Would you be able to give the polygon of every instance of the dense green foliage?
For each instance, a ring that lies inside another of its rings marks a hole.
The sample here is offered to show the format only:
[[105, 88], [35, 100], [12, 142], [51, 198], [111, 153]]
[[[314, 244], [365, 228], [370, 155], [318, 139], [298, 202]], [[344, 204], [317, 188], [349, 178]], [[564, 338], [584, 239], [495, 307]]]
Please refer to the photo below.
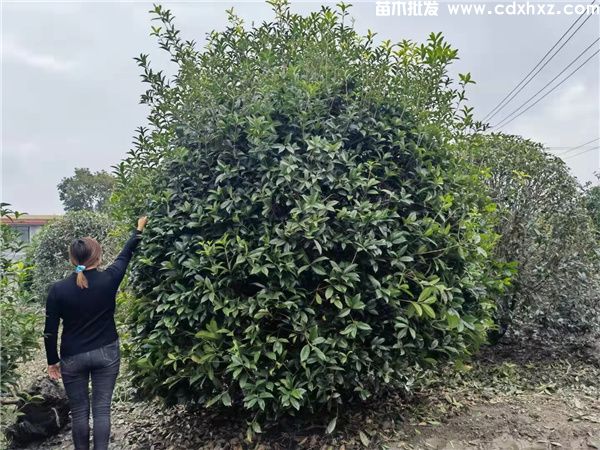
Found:
[[[237, 404], [268, 417], [301, 409], [332, 408], [354, 397], [365, 398], [387, 387], [410, 388], [424, 367], [440, 361], [464, 357], [485, 340], [493, 307], [488, 290], [500, 288], [488, 255], [496, 238], [487, 221], [492, 207], [477, 191], [477, 178], [459, 161], [450, 142], [456, 130], [435, 124], [436, 109], [446, 111], [446, 101], [434, 106], [428, 98], [421, 109], [409, 87], [406, 58], [431, 68], [439, 77], [414, 88], [444, 86], [446, 65], [457, 55], [439, 36], [432, 35], [427, 45], [374, 43], [372, 34], [361, 38], [350, 26], [344, 5], [336, 11], [325, 8], [306, 17], [290, 13], [284, 2], [273, 2], [277, 20], [247, 30], [234, 15], [226, 31], [211, 34], [203, 53], [180, 39], [168, 11], [155, 9], [163, 25], [154, 29], [162, 47], [171, 53], [180, 70], [170, 83], [149, 68], [145, 55], [139, 58], [150, 86], [143, 98], [153, 107], [145, 143], [118, 167], [121, 186], [114, 200], [127, 212], [136, 207], [127, 200], [147, 198], [150, 221], [135, 264], [132, 285], [136, 295], [131, 320], [134, 383], [147, 395], [225, 405]], [[138, 182], [143, 172], [149, 173], [142, 191]], [[468, 109], [462, 118], [467, 127], [470, 120]]]
[[70, 177], [63, 178], [58, 185], [59, 196], [63, 204], [65, 211], [79, 211], [83, 210], [100, 212], [105, 211], [115, 183], [115, 177], [105, 171], [100, 171], [93, 173], [87, 168], [75, 168], [75, 174]]
[[[199, 120], [197, 110], [190, 110], [188, 104], [189, 86], [196, 83], [195, 68], [202, 56], [198, 54], [193, 42], [184, 41], [173, 24], [173, 17], [169, 11], [159, 7], [155, 10], [161, 15], [162, 26], [153, 27], [152, 35], [157, 37], [160, 47], [168, 52], [180, 69], [169, 81], [163, 72], [152, 69], [147, 55], [142, 54], [135, 59], [143, 72], [142, 77], [148, 88], [141, 98], [141, 103], [149, 106], [148, 125], [140, 128], [134, 142], [135, 146], [124, 160], [114, 167], [117, 179], [111, 200], [111, 213], [123, 221], [145, 213], [147, 201], [155, 190], [155, 182], [162, 166], [161, 162], [175, 150], [176, 132], [179, 120], [184, 116], [188, 121]], [[466, 87], [474, 82], [469, 73], [459, 75], [459, 81], [455, 84], [448, 72], [449, 65], [458, 58], [458, 51], [443, 40], [440, 34], [432, 34], [427, 45], [406, 40], [394, 45], [385, 40], [370, 58], [393, 58], [396, 101], [422, 125], [431, 124], [435, 125], [436, 132], [442, 134], [447, 140], [455, 143], [466, 133], [484, 129], [484, 124], [473, 119], [473, 108], [466, 105]], [[374, 67], [363, 72], [363, 77], [387, 78], [387, 74]], [[230, 12], [231, 32], [243, 26], [242, 21]], [[376, 35], [370, 31], [359, 45], [366, 46], [373, 45]], [[273, 1], [274, 6], [280, 14], [285, 14], [286, 1]], [[215, 108], [223, 108], [215, 104], [202, 113], [210, 117]], [[324, 57], [316, 55], [313, 64], [320, 65]], [[226, 68], [222, 63], [221, 71], [232, 71], [233, 67]], [[337, 61], [329, 61], [327, 68], [335, 65]], [[343, 20], [347, 22], [353, 20], [346, 14]], [[266, 43], [266, 50], [273, 44]], [[306, 33], [316, 31], [307, 29]]]
[[596, 228], [597, 232], [600, 232], [600, 186], [592, 186], [588, 187], [585, 193], [585, 205], [592, 220]]
[[[0, 393], [4, 394], [12, 392], [18, 380], [16, 369], [18, 365], [30, 359], [34, 350], [38, 347], [40, 317], [28, 301], [28, 296], [23, 287], [23, 280], [30, 269], [23, 262], [16, 259], [15, 255], [23, 251], [24, 245], [16, 231], [3, 222], [0, 226], [0, 287], [0, 340], [2, 347], [0, 354]], [[1, 203], [0, 208], [0, 217], [5, 218], [18, 217], [19, 214], [9, 209], [9, 204]]]
[[87, 211], [74, 211], [45, 225], [40, 232], [35, 235], [32, 243], [27, 253], [27, 259], [33, 267], [30, 290], [39, 301], [43, 302], [51, 284], [63, 278], [73, 271], [68, 256], [68, 248], [73, 239], [90, 236], [98, 240], [103, 248], [103, 266], [109, 264], [117, 254], [120, 241], [114, 221], [104, 214]]
[[542, 145], [516, 136], [496, 134], [489, 136], [478, 136], [473, 139], [473, 157], [481, 167], [493, 199], [498, 205], [501, 219], [497, 228], [501, 237], [495, 251], [499, 260], [515, 263], [517, 271], [512, 288], [498, 300], [499, 312], [503, 322], [508, 324], [514, 318], [518, 324], [536, 323], [546, 328], [576, 331], [600, 330], [600, 255], [594, 227], [586, 209], [586, 200], [578, 183], [569, 173], [569, 169], [561, 159], [546, 152]]

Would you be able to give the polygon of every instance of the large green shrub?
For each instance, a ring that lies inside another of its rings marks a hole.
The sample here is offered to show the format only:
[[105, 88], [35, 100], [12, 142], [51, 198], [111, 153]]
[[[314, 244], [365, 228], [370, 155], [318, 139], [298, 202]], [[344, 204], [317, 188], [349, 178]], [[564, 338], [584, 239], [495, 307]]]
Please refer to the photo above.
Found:
[[65, 277], [74, 270], [68, 258], [68, 248], [73, 239], [87, 236], [91, 236], [99, 241], [103, 249], [103, 267], [111, 263], [118, 252], [121, 239], [114, 221], [104, 214], [87, 211], [73, 211], [45, 225], [40, 232], [35, 235], [26, 259], [34, 266], [31, 283], [31, 291], [39, 301], [44, 301], [51, 284]]
[[[246, 30], [235, 16], [226, 31], [211, 34], [204, 52], [196, 52], [191, 44], [181, 43], [169, 12], [156, 8], [163, 25], [155, 33], [180, 67], [173, 83], [155, 82], [145, 94], [161, 117], [159, 137], [138, 154], [155, 165], [148, 212], [151, 219], [136, 259], [131, 284], [137, 297], [131, 314], [133, 382], [147, 395], [212, 404], [237, 405], [271, 416], [300, 409], [333, 408], [354, 397], [365, 398], [387, 387], [410, 388], [422, 367], [469, 354], [486, 338], [492, 306], [487, 288], [497, 286], [488, 256], [496, 235], [489, 232], [485, 200], [473, 193], [473, 180], [446, 141], [447, 130], [416, 118], [415, 107], [405, 108], [408, 87], [403, 83], [403, 45], [373, 44], [373, 36], [360, 37], [351, 28], [343, 5], [337, 12], [327, 8], [306, 17], [290, 13], [284, 2], [274, 2], [276, 21]], [[420, 57], [443, 66], [456, 55], [437, 35], [420, 48]], [[157, 77], [146, 67], [147, 78]]]
[[504, 328], [515, 319], [517, 325], [514, 331], [518, 333], [523, 325], [540, 325], [551, 330], [585, 331], [600, 330], [600, 254], [594, 226], [587, 210], [582, 188], [570, 174], [568, 167], [561, 159], [546, 152], [541, 144], [516, 136], [495, 134], [487, 136], [476, 136], [472, 142], [472, 156], [482, 169], [491, 195], [499, 208], [498, 232], [501, 237], [495, 250], [498, 260], [515, 263], [517, 271], [511, 289], [498, 299], [498, 314]]

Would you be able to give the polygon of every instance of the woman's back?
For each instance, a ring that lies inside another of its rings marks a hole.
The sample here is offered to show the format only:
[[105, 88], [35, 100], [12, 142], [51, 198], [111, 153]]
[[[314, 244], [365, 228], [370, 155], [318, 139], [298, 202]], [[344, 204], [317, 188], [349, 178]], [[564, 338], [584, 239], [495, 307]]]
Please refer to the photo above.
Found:
[[52, 286], [50, 294], [54, 299], [59, 316], [63, 321], [63, 330], [61, 340], [61, 353], [63, 357], [85, 352], [105, 345], [117, 339], [117, 332], [114, 320], [115, 300], [118, 284], [110, 272], [93, 269], [85, 273], [90, 287], [84, 289], [79, 288], [76, 284], [76, 275], [74, 274], [56, 283]]
[[46, 323], [44, 331], [48, 364], [52, 365], [59, 361], [58, 352], [56, 351], [58, 327], [61, 318], [63, 322], [63, 330], [61, 338], [60, 354], [62, 358], [96, 349], [116, 340], [118, 336], [114, 320], [115, 304], [116, 293], [138, 241], [139, 232], [135, 232], [128, 241], [123, 250], [112, 264], [103, 271], [95, 269], [85, 270], [88, 288], [82, 288], [77, 285], [77, 274], [72, 274], [66, 278], [53, 284], [49, 292], [46, 304]]
[[[120, 367], [119, 341], [114, 319], [117, 290], [124, 276], [128, 264], [139, 241], [139, 236], [146, 225], [147, 217], [141, 217], [138, 221], [138, 227], [114, 262], [104, 272], [96, 269], [101, 262], [102, 248], [93, 237], [76, 238], [69, 247], [69, 258], [76, 272], [65, 279], [53, 284], [47, 297], [44, 336], [48, 365], [49, 376], [56, 381], [62, 377], [71, 408], [73, 442], [76, 449], [89, 450], [90, 426], [89, 422], [90, 404], [89, 381], [92, 386], [91, 403], [94, 422], [94, 432], [93, 441], [95, 450], [107, 450], [110, 436], [110, 407], [114, 388]], [[63, 322], [60, 359], [57, 350], [58, 330], [61, 318]]]

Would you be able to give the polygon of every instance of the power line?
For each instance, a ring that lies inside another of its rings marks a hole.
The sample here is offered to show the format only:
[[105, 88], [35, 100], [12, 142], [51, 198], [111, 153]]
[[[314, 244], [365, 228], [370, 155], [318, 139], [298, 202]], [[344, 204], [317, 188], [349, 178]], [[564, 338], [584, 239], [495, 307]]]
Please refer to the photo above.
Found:
[[585, 20], [571, 35], [556, 51], [534, 74], [531, 78], [516, 91], [507, 101], [504, 105], [500, 108], [491, 116], [490, 116], [488, 120], [491, 119], [503, 109], [537, 76], [540, 72], [558, 53], [570, 40], [576, 33], [592, 16], [590, 14]]
[[560, 86], [586, 64], [595, 56], [600, 53], [600, 49], [597, 50], [587, 59], [550, 90], [527, 108], [506, 122], [496, 127], [498, 129], [505, 126], [515, 120], [534, 106]]
[[554, 153], [559, 153], [563, 152], [564, 153], [568, 153], [572, 150], [571, 147], [546, 147], [546, 150], [549, 150]]
[[[592, 16], [590, 14], [584, 21], [568, 38], [560, 47], [527, 82], [521, 87], [521, 86], [534, 71], [543, 63], [546, 58], [569, 32], [584, 16], [580, 15], [538, 62], [522, 80], [501, 100], [499, 104], [490, 111], [482, 120], [483, 121], [490, 119], [506, 106], [521, 90], [529, 84], [533, 79], [558, 53], [572, 38], [579, 30]], [[592, 5], [598, 0], [594, 0], [590, 3]], [[518, 88], [520, 90], [510, 97]]]
[[568, 159], [576, 157], [586, 153], [593, 150], [600, 149], [600, 146], [596, 146], [584, 150], [575, 154], [565, 157], [564, 159]]
[[580, 145], [576, 147], [571, 148], [569, 151], [578, 149], [590, 144], [599, 140], [600, 140], [600, 138], [596, 138], [590, 141]]
[[567, 159], [572, 156], [577, 156], [575, 155], [569, 155], [569, 153], [584, 147], [597, 141], [600, 140], [600, 138], [597, 138], [590, 141], [584, 143], [575, 147], [563, 147], [563, 150], [557, 150], [562, 153], [555, 155], [561, 158], [566, 159]]
[[551, 80], [534, 94], [530, 97], [511, 113], [506, 116], [505, 118], [500, 121], [497, 127], [501, 127], [503, 122], [507, 120], [510, 117], [517, 112], [522, 108], [530, 101], [534, 98], [551, 84], [561, 75], [568, 69], [582, 56], [593, 46], [599, 41], [600, 41], [600, 37], [599, 37], [587, 47], [572, 61], [560, 72]]
[[556, 151], [568, 152], [579, 149], [596, 141], [600, 140], [600, 138], [595, 138], [595, 139], [575, 147], [566, 146], [558, 147], [560, 146], [552, 147], [545, 147], [548, 149], [556, 149]]

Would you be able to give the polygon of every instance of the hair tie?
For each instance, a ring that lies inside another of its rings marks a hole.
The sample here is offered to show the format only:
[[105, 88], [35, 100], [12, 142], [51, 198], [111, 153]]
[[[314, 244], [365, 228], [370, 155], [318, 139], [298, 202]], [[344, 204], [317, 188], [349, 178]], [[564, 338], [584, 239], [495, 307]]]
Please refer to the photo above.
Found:
[[75, 272], [78, 273], [83, 272], [86, 268], [86, 266], [84, 265], [77, 265], [75, 269]]

